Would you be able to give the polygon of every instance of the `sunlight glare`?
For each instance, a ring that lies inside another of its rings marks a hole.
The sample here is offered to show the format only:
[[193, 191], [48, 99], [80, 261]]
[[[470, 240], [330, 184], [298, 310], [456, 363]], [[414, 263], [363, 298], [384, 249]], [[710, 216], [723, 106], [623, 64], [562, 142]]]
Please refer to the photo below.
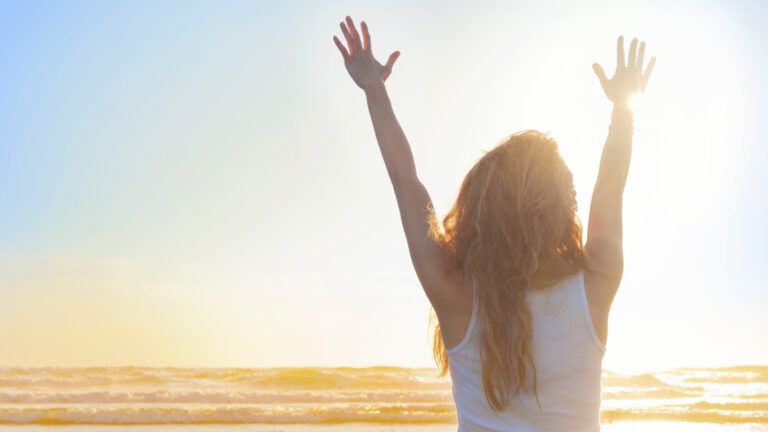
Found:
[[640, 93], [633, 93], [628, 100], [628, 105], [630, 109], [633, 113], [637, 113], [638, 109], [641, 107], [642, 103], [642, 94]]

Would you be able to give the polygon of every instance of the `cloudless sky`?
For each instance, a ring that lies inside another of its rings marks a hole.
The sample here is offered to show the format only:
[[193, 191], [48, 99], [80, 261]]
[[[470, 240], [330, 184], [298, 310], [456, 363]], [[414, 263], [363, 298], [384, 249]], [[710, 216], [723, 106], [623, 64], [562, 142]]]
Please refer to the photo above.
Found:
[[615, 65], [615, 38], [639, 36], [648, 42], [646, 57], [658, 56], [656, 69], [636, 115], [634, 156], [625, 198], [625, 277], [612, 311], [605, 368], [622, 371], [682, 366], [768, 363], [768, 307], [766, 134], [768, 61], [765, 48], [768, 8], [761, 1], [609, 2], [296, 1], [281, 2], [83, 1], [0, 2], [0, 336], [0, 365], [120, 365], [221, 366], [376, 365], [430, 366], [429, 306], [411, 267], [393, 193], [372, 131], [362, 93], [349, 79], [332, 38], [345, 14], [369, 22], [375, 55], [382, 60], [395, 48], [403, 52], [387, 83], [397, 115], [410, 140], [418, 169], [441, 217], [447, 211], [469, 166], [506, 135], [522, 129], [541, 129], [555, 136], [574, 176], [584, 224], [611, 109], [590, 66], [599, 61], [610, 75]]

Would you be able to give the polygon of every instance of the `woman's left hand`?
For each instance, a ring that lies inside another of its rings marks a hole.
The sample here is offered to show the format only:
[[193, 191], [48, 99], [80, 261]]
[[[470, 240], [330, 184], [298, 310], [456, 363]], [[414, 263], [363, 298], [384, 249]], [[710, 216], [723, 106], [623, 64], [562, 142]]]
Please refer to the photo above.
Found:
[[638, 52], [638, 39], [633, 39], [630, 44], [629, 53], [625, 60], [623, 36], [619, 36], [617, 43], [617, 66], [613, 77], [609, 79], [600, 65], [596, 63], [593, 64], [593, 69], [598, 78], [607, 97], [616, 105], [624, 107], [628, 105], [629, 100], [633, 95], [641, 93], [645, 90], [656, 61], [656, 57], [652, 57], [643, 73], [645, 42], [640, 43]]

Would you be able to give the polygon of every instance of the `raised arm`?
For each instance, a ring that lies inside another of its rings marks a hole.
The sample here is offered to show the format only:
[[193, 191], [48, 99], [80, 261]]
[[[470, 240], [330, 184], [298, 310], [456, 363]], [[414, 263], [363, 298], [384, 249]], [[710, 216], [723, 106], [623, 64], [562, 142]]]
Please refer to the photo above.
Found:
[[434, 214], [432, 202], [427, 190], [418, 178], [412, 152], [407, 139], [395, 116], [384, 82], [390, 74], [394, 63], [400, 54], [397, 50], [390, 55], [387, 62], [383, 65], [374, 58], [371, 49], [371, 39], [366, 22], [361, 22], [362, 40], [351, 18], [347, 15], [346, 22], [339, 23], [347, 44], [346, 48], [335, 35], [333, 39], [343, 58], [347, 70], [354, 81], [364, 92], [377, 141], [388, 173], [393, 186], [411, 258], [418, 277], [431, 303], [436, 306], [450, 300], [445, 290], [445, 280], [449, 270], [444, 267], [440, 246], [428, 235], [429, 229], [428, 219]]
[[[593, 63], [593, 68], [608, 99], [613, 102], [613, 111], [607, 139], [603, 149], [599, 171], [593, 194], [588, 225], [587, 253], [597, 268], [597, 272], [614, 282], [614, 293], [620, 281], [623, 270], [622, 226], [622, 200], [630, 163], [633, 131], [633, 116], [629, 104], [630, 98], [644, 91], [655, 63], [655, 57], [651, 59], [643, 74], [645, 42], [639, 44], [637, 39], [632, 40], [626, 62], [623, 37], [619, 37], [617, 45], [617, 66], [613, 77], [608, 79], [600, 65]], [[609, 301], [613, 298], [611, 294]]]

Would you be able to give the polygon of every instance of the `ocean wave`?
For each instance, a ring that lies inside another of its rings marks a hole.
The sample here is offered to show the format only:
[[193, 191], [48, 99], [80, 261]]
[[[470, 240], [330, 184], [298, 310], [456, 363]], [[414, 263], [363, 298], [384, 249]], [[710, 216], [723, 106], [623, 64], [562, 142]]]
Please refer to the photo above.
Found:
[[103, 367], [69, 368], [50, 367], [32, 368], [15, 368], [0, 368], [0, 387], [13, 387], [17, 388], [28, 387], [65, 387], [69, 388], [101, 386], [128, 384], [167, 384], [173, 381], [173, 375], [160, 368], [117, 367], [113, 368]]
[[456, 422], [455, 410], [452, 403], [436, 404], [362, 404], [358, 406], [351, 404], [330, 406], [326, 405], [301, 405], [284, 407], [266, 406], [218, 406], [214, 407], [198, 406], [125, 406], [89, 407], [70, 406], [58, 407], [30, 407], [24, 408], [0, 407], [0, 424], [28, 424], [51, 425], [78, 424], [123, 424], [127, 425], [150, 424], [263, 423], [278, 424], [306, 423], [325, 424], [355, 422], [378, 423], [449, 423]]
[[[196, 423], [333, 423], [356, 422], [381, 423], [453, 423], [457, 419], [452, 401], [450, 377], [438, 377], [436, 368], [414, 369], [384, 366], [367, 368], [337, 367], [265, 368], [154, 368], [128, 366], [122, 367], [60, 368], [53, 367], [33, 368], [0, 367], [0, 424], [115, 424]], [[693, 368], [629, 375], [603, 372], [603, 403], [603, 421], [636, 420], [684, 421], [724, 423], [768, 423], [768, 382], [762, 379], [768, 367], [745, 366], [730, 368]]]
[[759, 383], [763, 383], [768, 384], [768, 373], [760, 373], [751, 372], [747, 373], [712, 373], [705, 375], [695, 375], [686, 377], [684, 381], [694, 383], [707, 383], [730, 384]]
[[97, 390], [93, 391], [43, 392], [0, 391], [0, 404], [63, 404], [78, 403], [82, 404], [117, 403], [196, 403], [219, 404], [247, 404], [260, 403], [264, 404], [309, 403], [336, 403], [375, 402], [401, 403], [405, 402], [428, 403], [452, 401], [450, 393], [445, 391], [295, 391], [253, 392], [194, 390], [126, 391]]
[[[137, 425], [160, 424], [304, 424], [330, 424], [360, 422], [367, 423], [405, 423], [409, 424], [426, 423], [456, 423], [456, 414], [452, 403], [434, 404], [360, 404], [276, 406], [272, 405], [224, 406], [138, 406], [132, 405], [87, 407], [83, 406], [33, 407], [18, 408], [12, 407], [0, 407], [0, 424], [26, 424], [49, 425], [84, 424]], [[738, 410], [698, 408], [692, 409], [682, 406], [671, 405], [656, 407], [652, 409], [608, 409], [601, 412], [601, 420], [605, 423], [629, 420], [677, 421], [719, 423], [757, 423], [768, 424], [768, 416], [764, 410]]]
[[641, 388], [656, 388], [671, 387], [671, 385], [663, 381], [653, 374], [647, 373], [646, 374], [630, 375], [604, 374], [602, 378], [602, 385], [606, 387]]
[[755, 373], [768, 374], [768, 365], [740, 365], [738, 366], [716, 367], [682, 368], [677, 368], [672, 370], [672, 372], [680, 373], [699, 372], [726, 372], [749, 373]]
[[415, 376], [407, 371], [387, 371], [363, 369], [359, 370], [352, 370], [341, 368], [329, 369], [307, 368], [291, 368], [293, 369], [280, 370], [266, 376], [258, 376], [244, 377], [241, 381], [265, 387], [293, 387], [314, 389], [321, 388], [331, 388], [335, 387], [346, 388], [426, 388], [445, 385], [437, 380], [427, 380], [423, 377]]
[[609, 423], [619, 421], [673, 421], [706, 423], [725, 424], [768, 424], [768, 415], [764, 412], [750, 412], [738, 413], [714, 411], [693, 411], [684, 409], [658, 410], [614, 409], [601, 411], [601, 419], [603, 423]]
[[176, 383], [204, 383], [208, 385], [224, 385], [237, 384], [253, 388], [281, 388], [326, 389], [343, 388], [366, 389], [392, 388], [403, 389], [436, 389], [445, 388], [450, 384], [446, 378], [437, 378], [437, 373], [431, 369], [413, 369], [390, 367], [356, 368], [343, 367], [335, 368], [244, 368], [212, 369], [156, 368], [120, 367], [114, 368], [0, 368], [0, 388], [43, 388], [58, 387], [73, 388], [101, 386], [132, 385], [152, 385], [165, 386]]
[[692, 389], [678, 388], [654, 388], [652, 389], [604, 389], [602, 396], [602, 400], [616, 400], [639, 399], [664, 399], [689, 398], [703, 395], [703, 389], [699, 388]]

